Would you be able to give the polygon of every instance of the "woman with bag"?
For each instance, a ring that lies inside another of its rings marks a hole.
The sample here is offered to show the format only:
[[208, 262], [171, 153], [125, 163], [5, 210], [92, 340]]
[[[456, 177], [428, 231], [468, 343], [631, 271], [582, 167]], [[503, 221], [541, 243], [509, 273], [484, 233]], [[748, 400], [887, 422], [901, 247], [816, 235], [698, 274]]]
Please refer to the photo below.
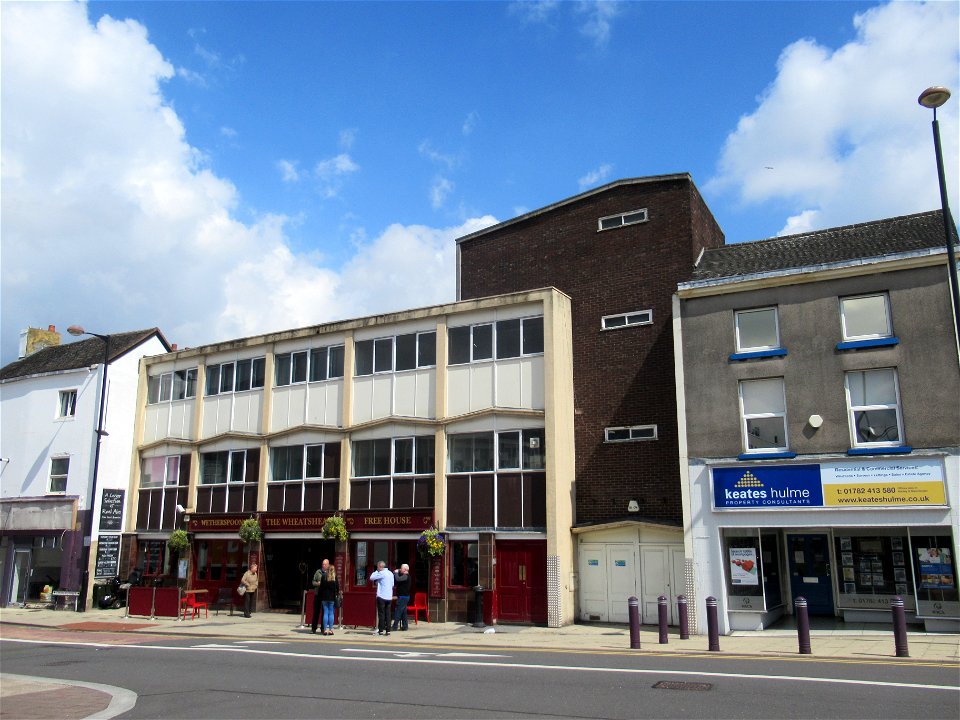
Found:
[[241, 578], [241, 584], [246, 588], [243, 594], [244, 602], [244, 618], [250, 618], [251, 614], [255, 607], [256, 593], [258, 586], [258, 573], [257, 575], [258, 565], [255, 563], [251, 563], [247, 571]]
[[312, 632], [317, 633], [318, 612], [322, 607], [322, 615], [321, 630], [323, 635], [333, 635], [333, 628], [335, 624], [335, 605], [339, 595], [339, 584], [336, 574], [336, 569], [325, 559], [320, 570], [315, 574], [313, 583], [317, 588], [315, 598], [312, 625]]

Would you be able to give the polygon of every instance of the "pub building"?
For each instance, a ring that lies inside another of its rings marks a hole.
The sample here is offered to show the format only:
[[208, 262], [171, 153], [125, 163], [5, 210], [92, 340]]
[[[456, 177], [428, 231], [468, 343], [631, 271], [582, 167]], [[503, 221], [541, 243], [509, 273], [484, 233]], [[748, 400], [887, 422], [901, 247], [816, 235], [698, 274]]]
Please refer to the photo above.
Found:
[[[375, 587], [367, 580], [381, 559], [392, 569], [409, 564], [415, 593], [426, 593], [431, 620], [473, 620], [476, 585], [482, 586], [486, 621], [566, 624], [573, 620], [572, 555], [573, 403], [569, 297], [554, 289], [542, 289], [333, 323], [184, 350], [143, 359], [136, 429], [138, 463], [131, 482], [130, 526], [137, 530], [123, 548], [127, 564], [172, 583], [179, 569], [181, 585], [208, 590], [212, 600], [229, 598], [250, 561], [260, 564], [259, 609], [297, 612], [324, 557], [334, 563], [344, 592], [343, 623], [362, 626], [375, 624]], [[419, 553], [417, 540], [429, 527], [443, 531], [446, 545], [440, 557]], [[185, 527], [192, 538], [185, 565], [165, 547], [171, 530]], [[349, 536], [345, 543], [323, 537], [324, 522], [335, 513], [343, 517]], [[243, 543], [238, 532], [242, 521], [255, 518], [264, 534], [260, 543]]]

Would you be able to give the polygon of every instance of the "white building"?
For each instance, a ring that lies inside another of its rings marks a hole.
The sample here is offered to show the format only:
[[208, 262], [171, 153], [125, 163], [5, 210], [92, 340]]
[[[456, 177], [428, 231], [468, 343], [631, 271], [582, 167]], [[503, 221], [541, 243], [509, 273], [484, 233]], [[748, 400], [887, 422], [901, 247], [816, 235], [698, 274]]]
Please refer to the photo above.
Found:
[[[97, 336], [60, 346], [59, 335], [51, 325], [48, 331], [28, 330], [22, 340], [21, 358], [0, 369], [0, 525], [0, 604], [19, 604], [38, 599], [44, 584], [60, 589], [79, 590], [84, 577], [82, 566], [85, 522], [90, 510], [105, 351], [104, 340]], [[129, 484], [139, 358], [171, 350], [158, 328], [110, 335], [102, 438], [98, 466], [92, 532], [94, 544], [102, 531], [115, 536], [117, 549], [123, 520], [124, 497]], [[101, 559], [100, 573], [94, 571], [95, 558], [90, 559], [91, 578], [117, 572], [109, 554]], [[100, 511], [104, 496], [108, 501], [104, 512]], [[112, 541], [103, 544], [107, 551]]]

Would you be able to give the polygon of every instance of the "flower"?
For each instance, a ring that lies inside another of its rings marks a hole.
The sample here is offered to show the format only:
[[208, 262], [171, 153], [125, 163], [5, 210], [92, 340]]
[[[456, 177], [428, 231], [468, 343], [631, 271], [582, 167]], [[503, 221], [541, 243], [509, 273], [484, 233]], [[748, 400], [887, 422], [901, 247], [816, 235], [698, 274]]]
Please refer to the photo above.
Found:
[[329, 539], [334, 539], [343, 542], [348, 539], [348, 533], [344, 519], [338, 512], [326, 519], [321, 532], [324, 538]]
[[443, 533], [435, 528], [429, 528], [422, 532], [417, 544], [417, 548], [421, 555], [442, 556], [445, 549], [446, 541]]
[[240, 539], [247, 543], [258, 541], [262, 539], [263, 535], [262, 531], [257, 520], [253, 518], [248, 519], [243, 521], [240, 527], [239, 532]]

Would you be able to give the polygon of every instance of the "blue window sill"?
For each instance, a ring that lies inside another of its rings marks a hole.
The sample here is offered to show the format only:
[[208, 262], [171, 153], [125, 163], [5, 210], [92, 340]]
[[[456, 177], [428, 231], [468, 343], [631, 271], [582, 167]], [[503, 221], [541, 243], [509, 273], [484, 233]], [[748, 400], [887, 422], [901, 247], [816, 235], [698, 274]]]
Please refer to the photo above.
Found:
[[879, 447], [857, 448], [849, 448], [846, 455], [850, 456], [880, 455], [887, 454], [911, 454], [913, 450], [912, 446], [895, 446], [893, 447]]
[[750, 352], [733, 353], [729, 357], [729, 361], [740, 361], [754, 359], [786, 356], [788, 351], [784, 348], [778, 348], [776, 349]]
[[841, 342], [836, 345], [838, 351], [856, 350], [860, 349], [897, 346], [900, 340], [896, 337], [891, 337], [887, 338]]
[[743, 453], [738, 456], [738, 460], [756, 460], [779, 459], [793, 459], [798, 455], [793, 452], [772, 452], [770, 453]]

